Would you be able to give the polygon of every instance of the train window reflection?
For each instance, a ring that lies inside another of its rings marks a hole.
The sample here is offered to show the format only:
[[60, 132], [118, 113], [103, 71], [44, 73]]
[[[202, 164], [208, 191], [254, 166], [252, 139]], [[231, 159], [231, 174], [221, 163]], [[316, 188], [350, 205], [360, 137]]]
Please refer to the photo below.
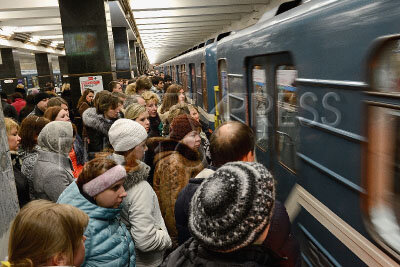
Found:
[[296, 168], [296, 149], [298, 126], [296, 119], [297, 113], [297, 89], [295, 85], [295, 81], [297, 77], [297, 70], [292, 66], [279, 66], [276, 71], [277, 104], [277, 128], [276, 132], [277, 142], [277, 152], [280, 163], [290, 169], [291, 171], [295, 172]]
[[267, 93], [266, 75], [266, 71], [260, 66], [257, 65], [253, 67], [252, 74], [253, 91], [252, 98], [252, 103], [253, 111], [252, 109], [253, 119], [253, 125], [255, 126], [256, 140], [256, 145], [265, 152], [267, 150], [268, 140], [268, 133], [269, 123], [267, 115], [268, 111], [271, 106]]
[[230, 119], [229, 115], [228, 98], [228, 79], [227, 66], [226, 61], [223, 59], [218, 61], [218, 70], [219, 88], [219, 92], [217, 95], [217, 103], [216, 107], [220, 115], [218, 119], [222, 122], [228, 121]]
[[202, 106], [205, 111], [208, 111], [208, 105], [207, 88], [207, 80], [205, 62], [201, 63], [201, 80], [202, 90], [201, 94], [202, 98], [202, 103], [201, 101]]
[[373, 71], [372, 74], [373, 83], [373, 87], [382, 92], [391, 93], [400, 93], [400, 40], [390, 40], [383, 46], [375, 59], [372, 64]]
[[378, 106], [369, 106], [368, 113], [368, 144], [367, 167], [367, 179], [366, 181], [367, 195], [365, 204], [373, 231], [379, 236], [380, 241], [389, 246], [400, 254], [400, 155], [400, 111], [390, 108]]

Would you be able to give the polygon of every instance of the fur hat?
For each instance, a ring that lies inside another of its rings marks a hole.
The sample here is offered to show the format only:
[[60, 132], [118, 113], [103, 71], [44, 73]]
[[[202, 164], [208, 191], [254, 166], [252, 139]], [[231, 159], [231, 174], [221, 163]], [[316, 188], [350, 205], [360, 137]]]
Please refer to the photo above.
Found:
[[265, 167], [259, 163], [241, 162], [232, 162], [224, 165], [220, 168], [210, 177], [203, 182], [195, 193], [192, 199], [189, 212], [189, 229], [194, 237], [205, 247], [214, 251], [225, 252], [229, 252], [237, 250], [252, 244], [266, 228], [270, 223], [273, 211], [275, 198], [275, 183], [273, 177]]
[[115, 151], [120, 152], [127, 151], [135, 147], [144, 141], [147, 137], [147, 133], [144, 127], [138, 123], [129, 119], [119, 119], [113, 123], [108, 132], [109, 140], [111, 144]]
[[170, 138], [179, 141], [183, 139], [186, 135], [192, 131], [197, 131], [195, 130], [201, 129], [201, 124], [195, 120], [189, 115], [185, 114], [183, 114], [174, 118], [170, 126]]
[[44, 99], [49, 98], [51, 97], [46, 93], [41, 92], [37, 94], [34, 97], [34, 104], [36, 105], [41, 101]]

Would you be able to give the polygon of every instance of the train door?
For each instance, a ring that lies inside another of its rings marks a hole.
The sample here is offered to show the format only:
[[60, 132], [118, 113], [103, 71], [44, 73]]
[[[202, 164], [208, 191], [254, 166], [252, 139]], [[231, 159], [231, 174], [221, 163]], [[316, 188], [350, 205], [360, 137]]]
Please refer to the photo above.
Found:
[[190, 99], [192, 99], [193, 103], [195, 101], [196, 87], [196, 75], [195, 64], [191, 63], [190, 65], [189, 63], [189, 67], [190, 83], [189, 85], [190, 87], [188, 91], [189, 91], [189, 95]]
[[273, 172], [278, 182], [277, 193], [277, 198], [282, 201], [286, 199], [293, 186], [296, 182], [296, 157], [298, 133], [297, 110], [297, 89], [294, 82], [297, 77], [297, 71], [294, 65], [290, 54], [285, 53], [266, 56], [255, 57], [248, 60], [247, 64], [248, 78], [248, 87], [250, 91], [250, 123], [255, 132], [256, 138], [256, 158], [258, 162], [262, 163]]
[[188, 87], [187, 89], [187, 79], [186, 66], [187, 65], [183, 64], [181, 66], [181, 80], [182, 86], [185, 91], [187, 91]]
[[216, 94], [216, 98], [215, 96], [216, 101], [215, 105], [217, 110], [218, 110], [219, 116], [218, 120], [222, 123], [229, 120], [229, 115], [228, 98], [227, 94], [228, 86], [228, 76], [226, 60], [222, 59], [218, 61], [218, 73], [219, 91], [214, 93]]

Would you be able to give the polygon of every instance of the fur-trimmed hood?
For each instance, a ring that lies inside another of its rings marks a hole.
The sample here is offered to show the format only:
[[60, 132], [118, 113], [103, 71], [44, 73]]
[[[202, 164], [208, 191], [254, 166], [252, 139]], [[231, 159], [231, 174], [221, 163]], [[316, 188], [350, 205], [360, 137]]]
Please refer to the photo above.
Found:
[[[127, 173], [127, 176], [124, 182], [124, 187], [127, 192], [130, 188], [131, 188], [137, 184], [142, 181], [146, 181], [149, 175], [150, 171], [150, 167], [146, 164], [139, 160], [137, 161], [139, 165], [133, 170]], [[114, 160], [117, 164], [121, 165], [125, 165], [125, 160], [124, 156], [114, 153], [107, 158]]]
[[108, 135], [108, 132], [110, 128], [114, 121], [106, 119], [103, 115], [96, 112], [96, 108], [89, 108], [83, 112], [82, 117], [83, 122], [85, 126], [92, 128], [98, 131], [99, 131], [105, 135]]
[[172, 139], [159, 137], [155, 137], [153, 138], [149, 138], [146, 143], [150, 151], [154, 151], [155, 156], [154, 161], [155, 163], [162, 158], [169, 155], [174, 152], [177, 152], [183, 156], [187, 159], [191, 161], [197, 161], [201, 160], [199, 152], [192, 149], [186, 145], [182, 143]]

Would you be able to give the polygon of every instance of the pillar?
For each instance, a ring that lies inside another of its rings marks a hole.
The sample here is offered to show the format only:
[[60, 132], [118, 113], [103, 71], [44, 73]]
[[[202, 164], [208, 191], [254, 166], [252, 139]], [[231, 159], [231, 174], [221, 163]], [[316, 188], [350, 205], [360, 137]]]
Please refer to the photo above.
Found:
[[131, 67], [135, 77], [138, 77], [139, 75], [138, 71], [138, 67], [136, 51], [136, 41], [132, 40], [130, 41], [129, 42], [130, 53], [131, 59]]
[[113, 35], [115, 52], [116, 66], [116, 74], [118, 79], [131, 79], [131, 67], [130, 52], [127, 31], [125, 27], [113, 27], [112, 29]]
[[48, 53], [36, 53], [35, 56], [36, 65], [38, 74], [38, 80], [40, 89], [41, 88], [45, 88], [46, 83], [49, 82], [53, 82], [53, 75], [52, 64], [50, 56]]
[[102, 0], [67, 0], [59, 1], [59, 6], [65, 47], [68, 72], [69, 79], [71, 86], [73, 100], [76, 104], [81, 94], [81, 90], [79, 78], [91, 76], [101, 76], [102, 79], [103, 89], [107, 89], [108, 83], [116, 78], [116, 67], [113, 38], [109, 8], [108, 3]]
[[0, 80], [1, 90], [6, 93], [9, 94], [13, 93], [15, 88], [18, 83], [18, 79], [22, 79], [20, 64], [19, 60], [19, 56], [16, 50], [11, 48], [1, 48], [0, 51], [1, 56], [0, 73]]

